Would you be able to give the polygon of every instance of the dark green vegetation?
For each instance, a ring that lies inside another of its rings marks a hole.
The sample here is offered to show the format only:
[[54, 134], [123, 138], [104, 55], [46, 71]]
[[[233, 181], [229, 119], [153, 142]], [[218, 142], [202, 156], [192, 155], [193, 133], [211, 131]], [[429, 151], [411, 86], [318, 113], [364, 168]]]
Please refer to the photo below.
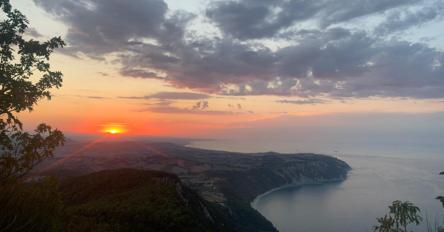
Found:
[[[255, 231], [235, 222], [229, 212], [216, 204], [205, 201], [194, 192], [182, 184], [177, 176], [161, 172], [126, 169], [99, 172], [66, 180], [61, 186], [62, 196], [67, 208], [68, 221], [65, 230], [70, 231], [236, 231]], [[273, 226], [264, 223], [262, 217], [257, 217], [258, 229], [266, 231], [273, 231]], [[252, 224], [257, 223], [252, 220]]]
[[130, 170], [115, 170], [113, 171], [104, 171], [70, 179], [64, 182], [62, 186], [63, 198], [71, 219], [65, 229], [70, 231], [187, 231], [208, 229], [211, 225], [210, 219], [205, 217], [203, 207], [189, 207], [190, 205], [201, 206], [201, 201], [197, 196], [183, 187], [177, 177], [165, 173], [157, 172]]
[[88, 231], [214, 231], [276, 231], [272, 225], [259, 214], [246, 205], [239, 204], [234, 211], [215, 203], [211, 203], [203, 199], [196, 193], [181, 183], [180, 179], [176, 175], [155, 171], [148, 171], [129, 169], [118, 169], [98, 172], [82, 176], [67, 178], [59, 184], [53, 179], [46, 179], [37, 183], [3, 185], [0, 189], [0, 202], [2, 206], [7, 207], [8, 211], [3, 210], [0, 219], [1, 231], [49, 231], [83, 232]]
[[62, 231], [61, 217], [63, 210], [60, 192], [58, 190], [58, 183], [55, 179], [49, 178], [45, 178], [40, 183], [32, 184], [25, 184], [18, 182], [5, 182], [0, 185], [0, 231], [15, 232], [24, 232], [28, 231], [39, 232]]
[[[32, 39], [28, 40], [23, 37], [28, 25], [26, 17], [18, 11], [13, 9], [8, 0], [0, 0], [1, 18], [5, 18], [0, 24], [0, 184], [12, 179], [23, 176], [37, 164], [45, 158], [53, 155], [54, 149], [63, 143], [64, 137], [62, 133], [45, 124], [38, 125], [34, 134], [22, 131], [22, 124], [16, 115], [23, 111], [31, 111], [38, 100], [51, 97], [50, 89], [61, 87], [62, 73], [51, 71], [49, 61], [50, 54], [58, 47], [62, 47], [64, 43], [58, 36], [44, 42], [40, 42]], [[30, 81], [31, 76], [36, 77], [41, 76], [34, 82]]]

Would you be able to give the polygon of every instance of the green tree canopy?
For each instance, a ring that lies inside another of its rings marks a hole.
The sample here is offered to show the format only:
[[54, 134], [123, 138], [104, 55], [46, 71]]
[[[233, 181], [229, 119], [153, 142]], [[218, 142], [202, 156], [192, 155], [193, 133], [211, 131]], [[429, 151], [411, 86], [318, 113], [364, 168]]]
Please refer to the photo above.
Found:
[[64, 143], [64, 136], [59, 130], [55, 130], [45, 124], [38, 125], [33, 134], [23, 131], [22, 124], [16, 114], [26, 110], [31, 111], [38, 100], [45, 98], [51, 99], [50, 89], [62, 87], [62, 73], [58, 71], [52, 71], [49, 62], [49, 58], [54, 49], [65, 46], [63, 40], [59, 37], [55, 37], [43, 42], [32, 39], [26, 39], [24, 35], [29, 23], [25, 16], [17, 10], [13, 9], [8, 0], [0, 0], [0, 19], [4, 19], [0, 24], [0, 182], [25, 175], [34, 166], [45, 158], [53, 155], [55, 148]]

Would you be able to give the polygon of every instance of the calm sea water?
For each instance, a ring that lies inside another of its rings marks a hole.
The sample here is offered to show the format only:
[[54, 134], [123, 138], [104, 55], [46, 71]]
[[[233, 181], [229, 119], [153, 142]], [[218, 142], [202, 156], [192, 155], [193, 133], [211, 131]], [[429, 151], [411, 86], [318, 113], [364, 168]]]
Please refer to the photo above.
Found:
[[[310, 151], [334, 155], [350, 164], [353, 169], [345, 181], [337, 183], [283, 188], [258, 197], [252, 205], [281, 231], [286, 232], [299, 231], [303, 232], [324, 231], [340, 232], [353, 231], [371, 231], [377, 217], [383, 216], [388, 210], [387, 206], [394, 200], [407, 200], [413, 202], [422, 209], [423, 216], [428, 218], [430, 224], [439, 223], [444, 226], [444, 210], [435, 197], [439, 195], [444, 195], [444, 176], [438, 176], [439, 172], [444, 170], [444, 151], [441, 147], [399, 146], [373, 146], [348, 147], [342, 148], [337, 144], [325, 144], [321, 146], [305, 144], [304, 150], [297, 144], [284, 141], [270, 141], [266, 142], [244, 141], [216, 140], [212, 141], [196, 141], [192, 146], [205, 148], [246, 152], [267, 151], [272, 150], [280, 152], [297, 152]], [[410, 228], [416, 231], [426, 231], [425, 221], [422, 227]]]

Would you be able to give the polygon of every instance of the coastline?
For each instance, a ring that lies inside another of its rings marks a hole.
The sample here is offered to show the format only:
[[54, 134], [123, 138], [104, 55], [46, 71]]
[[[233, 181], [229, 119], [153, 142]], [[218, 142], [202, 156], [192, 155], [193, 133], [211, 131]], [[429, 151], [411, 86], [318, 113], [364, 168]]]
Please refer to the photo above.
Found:
[[254, 200], [250, 203], [251, 207], [255, 209], [256, 211], [256, 205], [261, 198], [267, 195], [277, 191], [289, 188], [301, 188], [305, 186], [318, 185], [328, 184], [332, 183], [336, 183], [344, 181], [348, 178], [346, 177], [344, 178], [334, 178], [326, 180], [313, 180], [309, 179], [298, 182], [288, 184], [278, 187], [271, 189], [270, 190], [263, 193], [254, 198]]
[[[299, 231], [303, 232], [318, 231], [369, 231], [375, 224], [375, 219], [383, 214], [387, 206], [396, 199], [407, 200], [414, 203], [423, 210], [423, 215], [435, 218], [443, 218], [442, 204], [434, 198], [443, 192], [443, 178], [439, 174], [442, 170], [442, 157], [438, 160], [433, 159], [433, 155], [421, 154], [414, 157], [394, 157], [390, 155], [374, 157], [369, 157], [360, 155], [340, 157], [353, 167], [345, 182], [313, 186], [306, 186], [301, 182], [276, 188], [259, 195], [251, 202], [253, 207], [271, 222], [277, 228], [282, 231]], [[427, 231], [426, 226], [419, 226], [415, 231]], [[316, 220], [326, 222], [322, 224], [317, 224]], [[377, 194], [373, 194], [374, 189], [379, 189]]]

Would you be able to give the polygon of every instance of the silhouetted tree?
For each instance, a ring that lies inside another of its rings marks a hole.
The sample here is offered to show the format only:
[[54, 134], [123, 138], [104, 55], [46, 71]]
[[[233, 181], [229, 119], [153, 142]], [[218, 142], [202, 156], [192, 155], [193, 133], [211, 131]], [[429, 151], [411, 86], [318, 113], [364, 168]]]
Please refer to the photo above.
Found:
[[394, 227], [395, 223], [394, 219], [390, 216], [388, 215], [383, 216], [385, 217], [377, 218], [379, 225], [374, 227], [374, 231], [383, 232], [396, 232], [399, 230], [395, 230]]
[[55, 148], [64, 143], [64, 135], [58, 130], [54, 130], [46, 124], [39, 125], [33, 134], [23, 131], [22, 124], [16, 114], [26, 110], [31, 111], [38, 100], [44, 98], [51, 99], [50, 88], [60, 88], [62, 81], [62, 73], [57, 71], [50, 71], [49, 57], [54, 49], [65, 46], [61, 37], [56, 37], [44, 42], [40, 42], [33, 39], [24, 39], [24, 34], [28, 26], [28, 21], [22, 13], [12, 8], [8, 0], [0, 0], [0, 18], [5, 18], [0, 23], [0, 144], [0, 183], [25, 175], [30, 170], [38, 163], [47, 157], [52, 156]]
[[57, 185], [55, 181], [44, 180], [39, 183], [25, 184], [17, 180], [45, 158], [53, 155], [55, 148], [64, 143], [64, 135], [58, 130], [54, 130], [49, 126], [44, 124], [38, 125], [33, 134], [23, 131], [22, 123], [17, 117], [18, 113], [26, 110], [31, 111], [38, 100], [51, 97], [49, 89], [61, 87], [62, 73], [51, 71], [49, 61], [49, 57], [55, 48], [62, 47], [64, 43], [59, 36], [44, 42], [24, 38], [24, 34], [28, 26], [28, 21], [22, 13], [12, 8], [8, 0], [0, 0], [0, 28], [0, 206], [0, 231], [61, 231], [57, 227], [61, 208], [61, 204], [57, 189]]
[[408, 232], [407, 227], [408, 225], [413, 224], [418, 225], [422, 221], [422, 217], [420, 215], [420, 209], [413, 204], [407, 201], [403, 202], [398, 200], [393, 202], [391, 206], [389, 206], [390, 211], [389, 214], [377, 219], [379, 225], [374, 227], [374, 231], [383, 232]]
[[[443, 207], [444, 207], [444, 196], [439, 196], [435, 198], [440, 201]], [[444, 232], [444, 227], [439, 227], [438, 230], [438, 232]], [[444, 171], [439, 173], [441, 174], [439, 175], [444, 175]]]
[[[443, 207], [444, 207], [444, 196], [439, 196], [435, 198], [441, 202]], [[442, 173], [441, 171], [439, 175], [444, 175], [444, 171]]]
[[436, 199], [440, 201], [442, 204], [444, 208], [444, 196], [438, 196]]

